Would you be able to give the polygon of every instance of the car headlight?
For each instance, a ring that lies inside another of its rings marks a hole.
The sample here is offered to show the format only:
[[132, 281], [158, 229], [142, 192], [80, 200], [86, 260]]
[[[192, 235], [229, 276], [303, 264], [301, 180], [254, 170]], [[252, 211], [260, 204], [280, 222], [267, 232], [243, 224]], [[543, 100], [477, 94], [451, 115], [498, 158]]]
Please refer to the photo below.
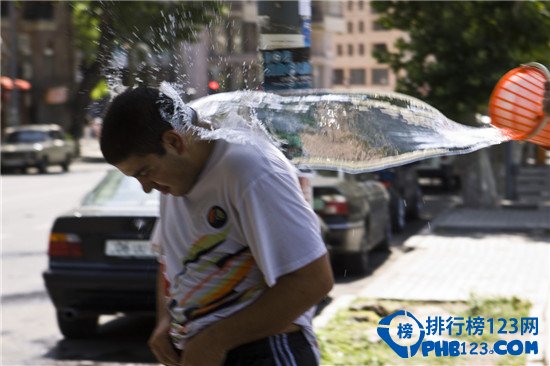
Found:
[[33, 145], [33, 149], [36, 151], [42, 151], [44, 147], [43, 146], [43, 145], [39, 143], [36, 143]]

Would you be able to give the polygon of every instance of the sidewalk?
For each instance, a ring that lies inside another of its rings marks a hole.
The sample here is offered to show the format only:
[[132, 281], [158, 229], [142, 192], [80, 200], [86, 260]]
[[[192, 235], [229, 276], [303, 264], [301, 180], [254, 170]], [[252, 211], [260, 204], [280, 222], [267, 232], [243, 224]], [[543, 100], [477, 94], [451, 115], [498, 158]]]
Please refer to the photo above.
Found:
[[98, 139], [92, 138], [81, 138], [80, 141], [80, 159], [91, 162], [97, 161], [98, 162], [103, 162], [104, 160], [103, 156], [100, 149]]
[[[404, 244], [406, 253], [376, 271], [371, 277], [362, 291], [356, 294], [360, 298], [435, 301], [465, 301], [473, 294], [484, 296], [515, 296], [532, 302], [531, 316], [539, 318], [541, 334], [538, 338], [542, 354], [528, 360], [530, 365], [550, 365], [550, 311], [549, 307], [550, 289], [550, 207], [539, 209], [510, 208], [491, 210], [482, 209], [454, 208], [442, 213], [418, 234], [411, 237]], [[348, 305], [353, 299], [349, 297], [335, 301], [335, 307]], [[322, 315], [316, 325], [321, 326], [326, 321]], [[329, 307], [325, 310], [329, 315], [336, 310]]]

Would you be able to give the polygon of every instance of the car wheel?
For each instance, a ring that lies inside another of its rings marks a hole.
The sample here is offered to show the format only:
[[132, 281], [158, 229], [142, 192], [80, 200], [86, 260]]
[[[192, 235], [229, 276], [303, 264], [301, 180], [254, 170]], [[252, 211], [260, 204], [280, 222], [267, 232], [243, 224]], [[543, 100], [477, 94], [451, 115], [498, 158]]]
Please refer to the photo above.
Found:
[[404, 230], [406, 223], [406, 207], [404, 202], [402, 198], [398, 197], [394, 203], [393, 215], [392, 220], [392, 227], [394, 232], [401, 232]]
[[47, 169], [49, 162], [47, 157], [45, 157], [38, 163], [37, 168], [40, 174], [45, 174], [47, 173]]
[[68, 172], [69, 170], [70, 165], [72, 160], [71, 155], [67, 155], [66, 159], [65, 160], [61, 165], [62, 169], [64, 172]]
[[89, 338], [97, 333], [99, 315], [77, 315], [73, 314], [69, 315], [61, 311], [57, 311], [57, 320], [59, 328], [64, 337], [68, 339], [80, 339]]
[[390, 249], [390, 243], [392, 236], [392, 227], [390, 222], [388, 222], [385, 229], [384, 236], [383, 240], [380, 242], [376, 249], [379, 251], [389, 251]]
[[414, 200], [409, 216], [411, 218], [416, 219], [420, 217], [420, 213], [424, 206], [424, 202], [422, 192], [420, 187], [417, 187], [415, 191]]

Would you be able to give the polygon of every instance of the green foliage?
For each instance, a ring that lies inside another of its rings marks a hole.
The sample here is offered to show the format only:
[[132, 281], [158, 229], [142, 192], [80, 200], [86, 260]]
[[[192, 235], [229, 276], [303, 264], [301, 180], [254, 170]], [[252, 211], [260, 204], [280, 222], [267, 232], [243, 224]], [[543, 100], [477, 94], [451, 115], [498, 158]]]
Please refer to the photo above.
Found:
[[161, 55], [177, 59], [176, 48], [181, 40], [194, 41], [201, 29], [227, 12], [226, 6], [221, 1], [118, 1], [110, 0], [102, 1], [80, 0], [67, 3], [72, 7], [75, 46], [79, 52], [81, 62], [79, 66], [82, 78], [74, 95], [72, 123], [71, 130], [75, 136], [81, 136], [87, 108], [92, 98], [100, 97], [105, 94], [105, 80], [102, 81], [102, 72], [106, 72], [115, 51], [127, 52], [130, 57], [128, 70], [119, 70], [122, 78], [124, 72], [129, 86], [144, 75], [145, 82], [154, 76], [154, 71], [159, 71], [155, 65], [146, 64], [142, 61]]
[[397, 87], [398, 91], [420, 98], [439, 109], [450, 118], [458, 120], [465, 114], [484, 111], [493, 88], [500, 77], [507, 71], [524, 63], [536, 61], [550, 66], [550, 3], [542, 1], [485, 2], [481, 1], [421, 2], [411, 1], [372, 1], [372, 6], [380, 15], [379, 21], [385, 28], [405, 31], [409, 35], [396, 42], [394, 51], [378, 52], [374, 55], [380, 62], [388, 63], [399, 76]]
[[486, 316], [486, 314], [490, 314], [496, 318], [501, 317], [505, 318], [510, 317], [527, 317], [532, 306], [530, 302], [514, 296], [509, 298], [505, 297], [496, 297], [490, 298], [472, 294], [468, 303], [469, 306], [465, 316]]
[[187, 40], [194, 40], [200, 29], [213, 20], [215, 16], [222, 14], [225, 9], [219, 1], [177, 1], [173, 2], [167, 1], [160, 2], [154, 1], [91, 1], [75, 1], [71, 3], [73, 10], [73, 22], [75, 29], [75, 45], [82, 52], [84, 63], [89, 64], [96, 61], [97, 57], [110, 58], [109, 52], [116, 46], [123, 46], [130, 48], [138, 42], [144, 43], [154, 50], [159, 51], [174, 47], [178, 41]]
[[105, 79], [101, 79], [99, 83], [94, 87], [90, 93], [90, 96], [92, 100], [99, 100], [105, 97], [109, 96], [109, 88], [107, 83]]
[[74, 39], [76, 48], [82, 53], [84, 63], [88, 63], [92, 62], [97, 51], [97, 45], [99, 41], [101, 33], [99, 29], [100, 19], [99, 9], [95, 9], [99, 3], [87, 1], [81, 1], [73, 3], [73, 24], [75, 31], [75, 35]]
[[[428, 357], [417, 355], [410, 359], [402, 360], [378, 335], [376, 329], [380, 320], [384, 316], [374, 312], [372, 304], [376, 304], [376, 308], [385, 310], [383, 314], [389, 314], [400, 309], [405, 309], [419, 317], [422, 322], [429, 316], [461, 316], [465, 318], [478, 316], [495, 319], [502, 318], [506, 319], [528, 317], [532, 303], [515, 297], [487, 297], [472, 295], [467, 302], [429, 302], [381, 300], [376, 301], [372, 300], [359, 299], [348, 308], [342, 309], [323, 328], [316, 330], [322, 357], [321, 365], [372, 365], [376, 366], [387, 365], [421, 365], [425, 366], [448, 365], [486, 365], [523, 366], [526, 362], [525, 355], [517, 356], [481, 355], [462, 355], [458, 357], [437, 357], [433, 354]], [[486, 342], [491, 345], [498, 339], [510, 340], [515, 339], [526, 339], [527, 336], [520, 337], [516, 334], [506, 336], [484, 335], [490, 331], [487, 325], [483, 336], [475, 335], [449, 336], [432, 337], [432, 340], [456, 340], [470, 344], [470, 342]], [[364, 304], [372, 305], [365, 308]]]

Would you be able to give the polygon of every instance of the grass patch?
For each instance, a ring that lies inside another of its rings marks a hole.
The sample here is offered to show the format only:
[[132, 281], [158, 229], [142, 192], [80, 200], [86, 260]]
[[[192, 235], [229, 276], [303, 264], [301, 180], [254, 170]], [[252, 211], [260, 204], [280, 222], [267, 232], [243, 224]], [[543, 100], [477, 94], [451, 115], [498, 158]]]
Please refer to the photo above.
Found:
[[[518, 319], [528, 317], [531, 304], [518, 298], [487, 298], [473, 296], [466, 302], [448, 302], [444, 303], [401, 301], [376, 301], [364, 299], [358, 299], [348, 308], [340, 310], [325, 327], [317, 331], [322, 356], [321, 365], [363, 365], [374, 366], [397, 365], [477, 365], [512, 366], [525, 366], [526, 356], [504, 356], [488, 353], [481, 356], [481, 347], [477, 348], [478, 355], [469, 354], [472, 349], [471, 342], [479, 343], [486, 342], [490, 351], [495, 341], [500, 340], [510, 341], [518, 339], [524, 341], [529, 339], [529, 335], [511, 334], [495, 334], [504, 324], [497, 319]], [[464, 344], [466, 353], [456, 357], [431, 355], [424, 358], [420, 351], [413, 357], [406, 359], [401, 358], [376, 334], [380, 319], [398, 310], [405, 310], [415, 315], [427, 331], [426, 322], [427, 317], [455, 318], [460, 317], [465, 319], [477, 317], [484, 318], [483, 334], [467, 334], [465, 327], [462, 335], [457, 336], [455, 331], [450, 335], [444, 332], [440, 335], [431, 335], [426, 338], [435, 341], [458, 341]], [[490, 324], [487, 319], [493, 318], [493, 334], [490, 334]], [[506, 326], [503, 330], [512, 330], [512, 326], [508, 320]]]

